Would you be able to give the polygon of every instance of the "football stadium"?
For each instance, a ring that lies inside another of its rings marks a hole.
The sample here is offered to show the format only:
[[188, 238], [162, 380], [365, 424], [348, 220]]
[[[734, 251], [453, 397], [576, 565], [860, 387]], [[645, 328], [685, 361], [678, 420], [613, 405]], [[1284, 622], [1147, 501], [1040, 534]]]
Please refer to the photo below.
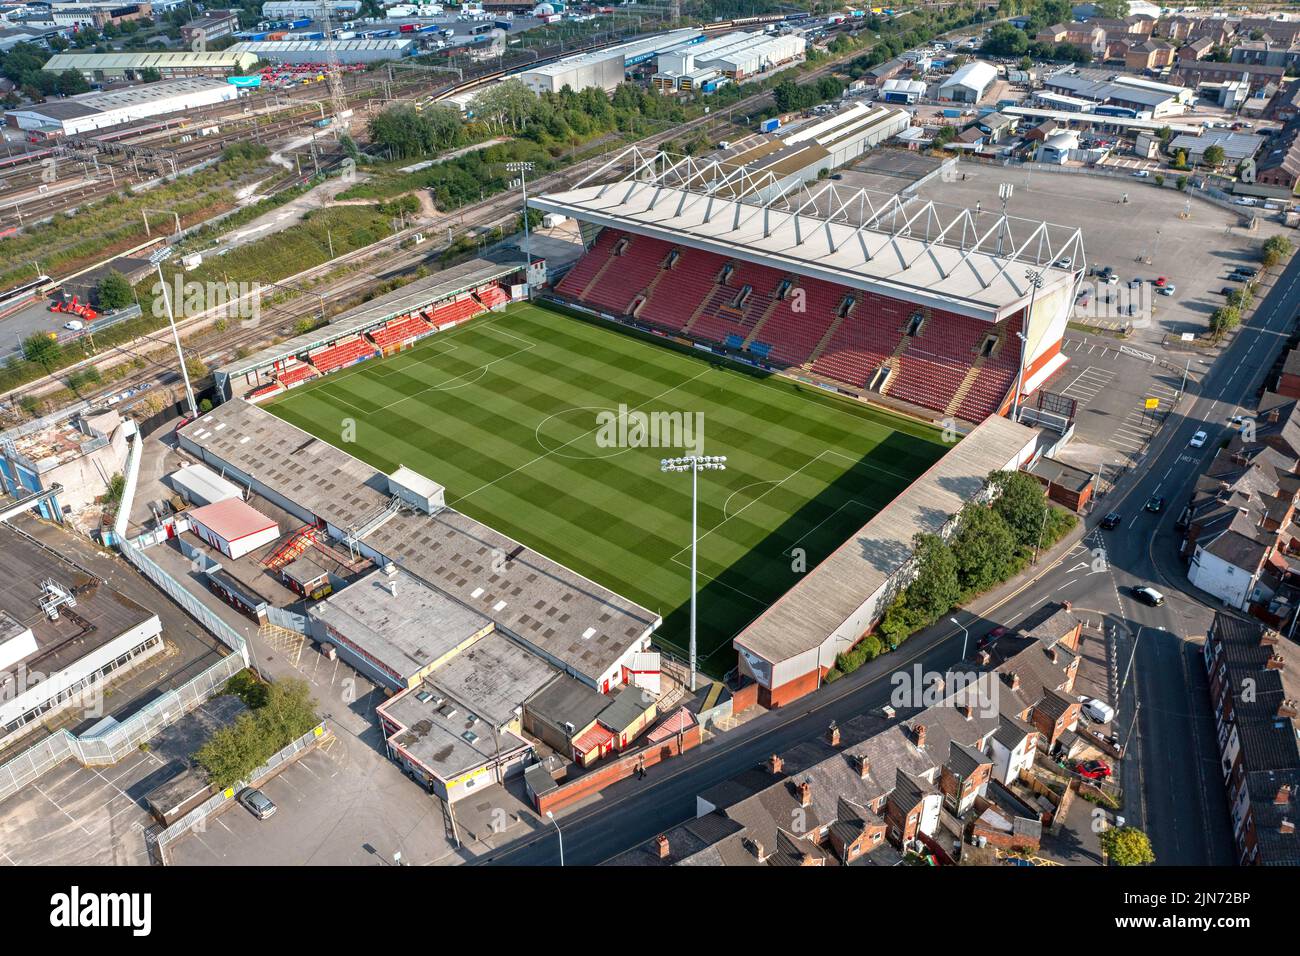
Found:
[[[757, 685], [757, 701], [776, 707], [813, 689], [838, 655], [867, 634], [908, 578], [914, 535], [946, 532], [965, 502], [981, 494], [990, 471], [1018, 467], [1041, 452], [1038, 432], [1007, 415], [1066, 361], [1059, 349], [1084, 257], [1079, 230], [901, 196], [842, 190], [831, 180], [782, 179], [776, 169], [639, 152], [635, 147], [564, 192], [530, 198], [531, 207], [579, 222], [584, 254], [562, 275], [547, 275], [545, 262], [481, 258], [404, 287], [320, 328], [217, 371], [226, 405], [183, 431], [183, 445], [349, 544], [419, 574], [420, 548], [383, 524], [411, 506], [399, 475], [416, 476], [422, 508], [465, 536], [451, 560], [431, 556], [424, 562], [478, 604], [499, 596], [457, 574], [456, 565], [487, 575], [484, 541], [497, 541], [592, 599], [600, 622], [625, 601], [634, 621], [651, 620], [657, 646], [682, 655], [689, 632], [692, 476], [661, 470], [661, 459], [691, 454], [726, 456], [727, 469], [698, 474], [698, 649], [702, 671]], [[330, 473], [301, 480], [324, 445]]]

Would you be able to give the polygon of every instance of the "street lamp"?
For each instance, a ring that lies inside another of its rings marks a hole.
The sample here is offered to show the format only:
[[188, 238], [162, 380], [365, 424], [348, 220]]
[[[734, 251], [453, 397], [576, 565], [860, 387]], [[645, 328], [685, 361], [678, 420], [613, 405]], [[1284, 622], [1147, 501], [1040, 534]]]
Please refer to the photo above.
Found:
[[703, 456], [690, 455], [682, 457], [661, 460], [661, 472], [692, 472], [691, 545], [690, 616], [689, 651], [690, 677], [690, 689], [693, 693], [696, 689], [697, 655], [696, 626], [697, 564], [697, 532], [698, 474], [702, 471], [725, 471], [727, 460], [726, 456]]
[[[1018, 361], [1016, 389], [1013, 399], [1013, 411], [1012, 420], [1018, 422], [1019, 416], [1020, 399], [1023, 379], [1024, 355], [1024, 346], [1028, 340], [1022, 330], [1016, 333], [1022, 344]], [[1026, 270], [1025, 276], [1031, 286], [1031, 295], [1025, 321], [1022, 325], [1027, 328], [1032, 319], [1032, 312], [1035, 302], [1037, 292], [1044, 286], [1042, 271]]]
[[518, 173], [523, 199], [524, 249], [527, 265], [531, 265], [529, 233], [529, 222], [526, 185], [526, 174], [535, 170], [535, 164], [531, 162], [512, 162], [504, 164], [507, 171]]
[[553, 811], [547, 810], [547, 816], [552, 822], [556, 829], [559, 841], [560, 866], [564, 867], [564, 857], [562, 832], [554, 816]]
[[962, 660], [966, 661], [969, 634], [968, 629], [958, 621], [955, 617], [951, 617], [950, 621], [961, 629], [964, 635], [963, 642], [963, 647]]

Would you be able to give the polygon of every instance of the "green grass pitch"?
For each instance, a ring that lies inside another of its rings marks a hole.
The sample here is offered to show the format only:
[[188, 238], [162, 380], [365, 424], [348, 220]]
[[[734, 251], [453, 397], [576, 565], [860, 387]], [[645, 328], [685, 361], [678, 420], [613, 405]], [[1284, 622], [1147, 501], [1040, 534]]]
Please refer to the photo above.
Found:
[[[269, 406], [273, 413], [389, 473], [401, 463], [445, 485], [448, 504], [664, 616], [658, 640], [681, 652], [689, 634], [690, 473], [661, 473], [659, 461], [693, 449], [608, 446], [614, 431], [598, 415], [607, 410], [686, 413], [658, 432], [663, 440], [694, 438], [686, 424], [702, 423], [702, 453], [728, 456], [727, 470], [700, 474], [698, 646], [701, 668], [718, 676], [735, 664], [730, 639], [948, 450], [937, 430], [776, 376], [761, 376], [545, 308], [526, 305], [474, 320], [382, 361], [371, 360], [294, 390]], [[342, 442], [346, 420], [355, 421], [355, 441]]]

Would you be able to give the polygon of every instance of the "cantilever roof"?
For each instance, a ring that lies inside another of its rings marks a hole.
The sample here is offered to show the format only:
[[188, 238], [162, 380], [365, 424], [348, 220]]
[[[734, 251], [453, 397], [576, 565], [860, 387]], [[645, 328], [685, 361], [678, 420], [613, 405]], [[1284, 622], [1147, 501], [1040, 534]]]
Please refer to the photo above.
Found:
[[[963, 227], [954, 225], [946, 238], [953, 246], [915, 237], [940, 227], [927, 227], [922, 202], [881, 218], [881, 223], [899, 223], [898, 234], [792, 212], [724, 197], [725, 184], [712, 196], [652, 182], [628, 181], [586, 186], [529, 199], [533, 207], [601, 225], [618, 227], [726, 255], [737, 254], [777, 269], [792, 270], [835, 283], [994, 322], [1028, 305], [1031, 290], [1024, 273], [1026, 264], [985, 252], [960, 249]], [[1074, 281], [1069, 271], [1040, 266], [1048, 289]], [[907, 236], [900, 225], [914, 210], [920, 216]]]

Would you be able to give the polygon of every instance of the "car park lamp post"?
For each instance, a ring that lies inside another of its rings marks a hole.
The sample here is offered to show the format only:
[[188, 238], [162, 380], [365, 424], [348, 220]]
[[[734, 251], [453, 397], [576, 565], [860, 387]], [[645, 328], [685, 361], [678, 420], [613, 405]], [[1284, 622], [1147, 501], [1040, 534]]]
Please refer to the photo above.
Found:
[[559, 842], [559, 848], [560, 866], [564, 867], [564, 857], [562, 832], [555, 818], [553, 811], [547, 810], [547, 818], [552, 822], [556, 829]]
[[682, 457], [661, 460], [661, 472], [692, 472], [691, 542], [690, 617], [689, 648], [690, 682], [690, 692], [696, 691], [697, 655], [696, 622], [697, 572], [697, 533], [698, 477], [700, 471], [725, 471], [727, 460], [726, 456], [703, 456], [690, 455]]

